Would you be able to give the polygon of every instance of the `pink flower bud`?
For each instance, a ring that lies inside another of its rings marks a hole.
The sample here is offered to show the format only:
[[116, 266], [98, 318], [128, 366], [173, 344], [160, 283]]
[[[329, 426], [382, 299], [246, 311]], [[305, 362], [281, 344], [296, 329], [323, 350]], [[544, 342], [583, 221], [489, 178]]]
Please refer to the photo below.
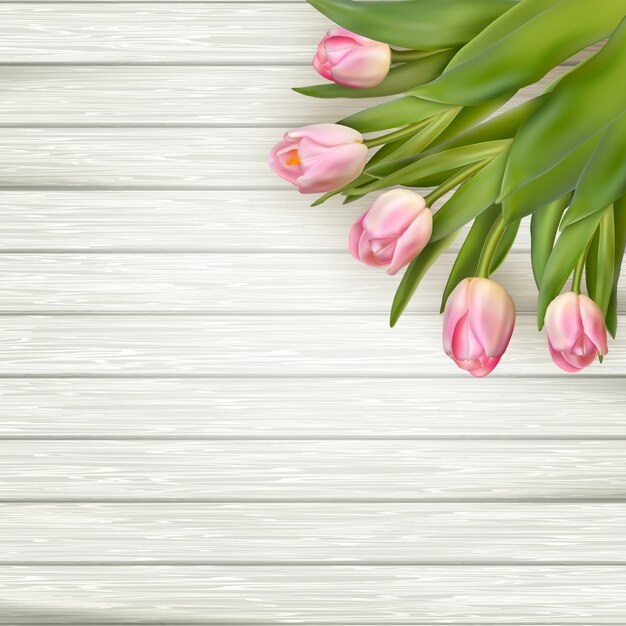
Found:
[[349, 247], [354, 258], [368, 265], [375, 266], [388, 266], [388, 274], [393, 275], [410, 262], [420, 253], [429, 241], [432, 231], [432, 215], [422, 196], [405, 189], [397, 189], [385, 193], [378, 197], [370, 209], [364, 213], [352, 227], [349, 236]]
[[288, 131], [284, 136], [284, 140], [274, 146], [269, 157], [269, 164], [274, 172], [297, 187], [301, 194], [321, 193], [335, 190], [351, 182], [360, 175], [367, 161], [368, 151], [359, 132], [348, 127], [336, 124], [316, 124]]
[[585, 368], [593, 362], [599, 353], [604, 356], [608, 351], [606, 330], [604, 318], [601, 310], [595, 302], [585, 295], [578, 295], [572, 291], [560, 295], [551, 302], [547, 310], [545, 318], [545, 325], [548, 337], [549, 350], [553, 360], [560, 368], [568, 372], [577, 372]]
[[334, 28], [329, 31], [319, 45], [312, 64], [320, 75], [338, 84], [355, 88], [364, 88], [376, 86], [383, 81], [389, 71], [391, 63], [391, 53], [390, 48], [387, 44], [379, 42], [360, 36], [342, 28]]
[[503, 287], [490, 279], [480, 278], [467, 278], [461, 282], [449, 296], [445, 309], [443, 327], [443, 344], [445, 352], [451, 357], [458, 366], [476, 377], [483, 377], [489, 374], [496, 366], [507, 348], [513, 332], [515, 321], [515, 306], [511, 297]]

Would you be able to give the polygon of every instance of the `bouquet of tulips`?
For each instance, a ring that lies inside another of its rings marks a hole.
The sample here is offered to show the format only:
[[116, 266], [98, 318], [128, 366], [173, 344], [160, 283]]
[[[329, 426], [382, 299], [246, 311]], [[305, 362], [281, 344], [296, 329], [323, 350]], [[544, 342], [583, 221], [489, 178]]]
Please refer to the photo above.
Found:
[[[505, 260], [525, 216], [530, 216], [532, 269], [538, 289], [537, 321], [540, 331], [545, 325], [551, 357], [562, 370], [576, 373], [607, 353], [607, 331], [614, 337], [617, 325], [616, 290], [626, 242], [626, 0], [397, 0], [360, 2], [353, 0], [309, 0], [310, 4], [340, 26], [329, 31], [319, 45], [312, 64], [328, 83], [295, 90], [313, 98], [391, 98], [333, 124], [317, 124], [289, 131], [270, 153], [272, 170], [306, 194], [321, 193], [313, 207], [340, 193], [346, 203], [369, 193], [380, 193], [349, 232], [349, 248], [354, 258], [370, 266], [385, 266], [391, 276], [406, 266], [391, 308], [391, 326], [395, 325], [428, 269], [462, 232], [466, 234], [442, 295], [444, 350], [459, 367], [480, 378], [494, 370], [509, 344], [515, 322], [515, 305], [508, 291], [489, 277]], [[501, 109], [519, 89], [534, 83], [567, 59], [572, 59], [572, 68], [538, 96], [516, 107]], [[410, 188], [431, 189], [424, 198]], [[596, 43], [589, 55], [575, 55]], [[563, 289], [572, 274], [570, 291]]]

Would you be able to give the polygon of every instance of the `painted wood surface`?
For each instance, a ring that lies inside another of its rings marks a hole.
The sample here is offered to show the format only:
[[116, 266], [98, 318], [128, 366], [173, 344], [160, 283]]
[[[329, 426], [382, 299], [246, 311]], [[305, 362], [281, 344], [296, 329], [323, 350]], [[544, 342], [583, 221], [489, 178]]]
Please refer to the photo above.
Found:
[[[476, 381], [465, 376], [441, 353], [438, 293], [453, 257], [445, 255], [396, 329], [388, 329], [387, 312], [397, 280], [354, 264], [346, 252], [347, 231], [369, 200], [343, 207], [337, 201], [315, 208], [267, 170], [266, 152], [288, 127], [340, 119], [361, 107], [355, 100], [308, 100], [289, 87], [321, 82], [309, 66], [315, 45], [330, 23], [302, 1], [163, 2], [159, 1], [43, 2], [0, 3], [0, 585], [0, 624], [114, 626], [142, 623], [163, 626], [264, 626], [299, 623], [305, 626], [564, 625], [597, 626], [624, 622], [626, 576], [626, 418], [626, 348], [620, 333], [603, 365], [568, 378], [553, 366], [531, 315], [536, 294], [529, 271], [527, 224], [499, 278], [512, 292], [521, 313], [509, 352], [492, 379]], [[537, 94], [584, 55], [579, 55], [513, 98], [514, 105]]]

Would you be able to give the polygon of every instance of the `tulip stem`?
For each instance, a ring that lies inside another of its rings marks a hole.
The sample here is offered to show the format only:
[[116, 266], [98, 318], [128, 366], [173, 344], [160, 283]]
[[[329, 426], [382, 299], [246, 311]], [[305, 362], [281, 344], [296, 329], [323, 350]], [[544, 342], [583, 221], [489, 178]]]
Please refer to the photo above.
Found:
[[428, 207], [432, 207], [435, 202], [469, 178], [489, 163], [492, 159], [487, 159], [473, 164], [463, 169], [452, 176], [426, 196], [425, 200]]
[[391, 60], [392, 64], [403, 63], [405, 62], [418, 60], [441, 52], [444, 50], [401, 50], [391, 49]]
[[385, 135], [365, 140], [364, 143], [366, 147], [370, 148], [389, 143], [412, 135], [429, 123], [430, 118], [425, 120], [421, 120], [410, 125], [392, 132]]
[[499, 243], [504, 233], [505, 229], [502, 213], [500, 212], [498, 216], [494, 222], [483, 247], [476, 272], [476, 277], [489, 278], [492, 262]]
[[573, 276], [572, 281], [572, 285], [571, 290], [578, 295], [580, 295], [581, 291], [582, 276], [590, 246], [591, 241], [589, 243], [580, 257], [575, 267]]

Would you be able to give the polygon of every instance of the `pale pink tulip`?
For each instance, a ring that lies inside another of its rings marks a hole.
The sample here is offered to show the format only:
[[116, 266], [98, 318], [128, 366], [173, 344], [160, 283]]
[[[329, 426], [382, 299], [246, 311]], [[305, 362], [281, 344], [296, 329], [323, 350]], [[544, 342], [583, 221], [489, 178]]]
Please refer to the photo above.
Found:
[[274, 146], [269, 157], [269, 163], [274, 172], [297, 187], [302, 194], [322, 193], [336, 190], [357, 178], [362, 172], [368, 158], [368, 148], [364, 145], [362, 135], [355, 130], [338, 124], [316, 124], [288, 131], [284, 136], [284, 140]]
[[443, 345], [445, 351], [459, 367], [476, 377], [483, 377], [489, 374], [498, 364], [508, 345], [513, 332], [515, 321], [515, 306], [511, 297], [503, 287], [490, 279], [482, 278], [468, 278], [459, 283], [449, 297], [445, 310], [443, 326]]
[[591, 364], [599, 354], [604, 355], [608, 353], [606, 328], [602, 311], [595, 302], [585, 295], [578, 295], [572, 291], [560, 295], [551, 302], [547, 310], [545, 318], [545, 325], [548, 337], [548, 347], [553, 360], [560, 368], [568, 372], [578, 372]]
[[313, 62], [314, 67], [320, 75], [338, 84], [354, 88], [364, 88], [376, 86], [383, 81], [389, 71], [391, 63], [391, 53], [390, 48], [387, 44], [375, 41], [361, 36], [342, 28], [330, 29], [318, 46]]
[[432, 231], [432, 215], [422, 196], [405, 189], [397, 189], [385, 193], [378, 197], [370, 209], [364, 213], [352, 227], [349, 236], [349, 247], [354, 258], [368, 265], [375, 266], [388, 266], [387, 273], [393, 275], [410, 262], [420, 253], [429, 241]]

